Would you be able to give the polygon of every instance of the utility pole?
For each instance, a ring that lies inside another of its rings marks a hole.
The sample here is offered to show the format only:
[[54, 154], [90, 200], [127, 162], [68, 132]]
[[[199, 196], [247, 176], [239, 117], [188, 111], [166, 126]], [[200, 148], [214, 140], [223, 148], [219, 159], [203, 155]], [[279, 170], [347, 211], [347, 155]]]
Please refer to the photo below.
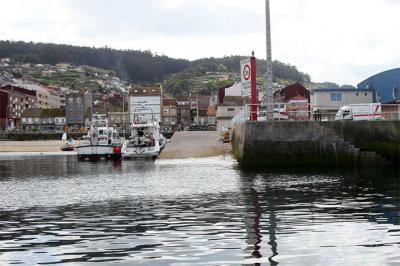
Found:
[[271, 34], [270, 11], [270, 7], [269, 0], [266, 0], [266, 55], [267, 69], [266, 78], [266, 98], [267, 116], [267, 120], [269, 121], [273, 121], [274, 119], [274, 110], [273, 89], [273, 82], [272, 61], [272, 57], [271, 38]]
[[199, 105], [198, 94], [196, 94], [196, 106], [197, 104], [196, 113], [196, 117], [198, 118], [196, 118], [198, 126], [199, 124], [200, 126], [199, 115]]
[[122, 123], [123, 137], [125, 140], [125, 107], [124, 109], [125, 103], [125, 93], [126, 92], [122, 91], [123, 108], [122, 115]]

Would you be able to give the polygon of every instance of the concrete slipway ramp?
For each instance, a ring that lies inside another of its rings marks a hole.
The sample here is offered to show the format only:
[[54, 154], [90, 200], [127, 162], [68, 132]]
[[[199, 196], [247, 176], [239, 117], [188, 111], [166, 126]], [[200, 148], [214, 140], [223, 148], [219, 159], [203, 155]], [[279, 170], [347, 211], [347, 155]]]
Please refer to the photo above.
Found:
[[196, 158], [217, 156], [230, 154], [231, 148], [230, 144], [225, 144], [220, 141], [220, 135], [216, 132], [203, 132], [185, 131], [183, 132], [175, 132], [175, 133], [159, 157], [159, 159], [177, 159]]

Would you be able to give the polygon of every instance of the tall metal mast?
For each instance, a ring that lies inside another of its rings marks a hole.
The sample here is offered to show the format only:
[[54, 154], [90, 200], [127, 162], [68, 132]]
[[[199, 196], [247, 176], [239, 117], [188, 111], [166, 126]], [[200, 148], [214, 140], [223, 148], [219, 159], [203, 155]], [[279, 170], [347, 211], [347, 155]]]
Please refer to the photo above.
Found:
[[267, 50], [266, 57], [267, 66], [266, 77], [266, 96], [267, 116], [267, 120], [272, 121], [274, 120], [274, 116], [273, 95], [273, 83], [272, 60], [271, 37], [270, 11], [270, 7], [269, 0], [266, 0], [266, 52]]

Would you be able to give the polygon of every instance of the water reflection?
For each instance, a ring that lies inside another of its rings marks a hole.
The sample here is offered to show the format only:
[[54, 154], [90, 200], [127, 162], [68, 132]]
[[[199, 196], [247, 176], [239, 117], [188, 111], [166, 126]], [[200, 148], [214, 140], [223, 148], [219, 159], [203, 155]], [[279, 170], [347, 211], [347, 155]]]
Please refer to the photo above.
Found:
[[74, 157], [64, 157], [48, 159], [38, 157], [22, 160], [0, 160], [0, 198], [2, 205], [0, 212], [0, 260], [7, 264], [102, 263], [120, 261], [130, 264], [163, 265], [361, 265], [397, 265], [400, 261], [398, 250], [400, 243], [399, 209], [400, 188], [398, 171], [369, 169], [363, 172], [302, 170], [249, 172], [238, 169], [232, 159], [218, 158], [195, 160], [148, 162], [126, 162], [78, 163]]
[[[243, 172], [241, 181], [242, 191], [248, 192], [247, 201], [252, 204], [249, 209], [252, 213], [252, 221], [246, 220], [249, 242], [253, 247], [251, 255], [256, 258], [268, 257], [269, 265], [279, 265], [278, 261], [284, 262], [290, 265], [300, 265], [319, 263], [326, 265], [359, 265], [355, 261], [369, 261], [355, 253], [351, 257], [326, 264], [323, 256], [317, 255], [313, 258], [303, 259], [322, 248], [337, 249], [350, 250], [361, 247], [365, 248], [378, 247], [398, 247], [400, 240], [395, 232], [400, 232], [399, 224], [400, 194], [399, 171], [372, 168], [363, 170], [343, 171], [332, 170], [318, 171], [310, 171], [306, 174], [301, 170], [265, 173]], [[387, 259], [387, 264], [398, 263], [400, 257], [394, 254]], [[310, 242], [302, 239], [302, 235], [317, 239], [315, 246], [310, 247]], [[283, 255], [279, 257], [278, 246], [282, 241], [281, 248]], [[289, 235], [296, 235], [292, 243], [285, 240], [293, 237]], [[369, 240], [364, 242], [358, 236], [364, 236]], [[305, 252], [296, 254], [297, 249]], [[386, 265], [381, 260], [378, 265]], [[342, 235], [344, 239], [338, 238], [338, 234]], [[323, 242], [331, 243], [324, 246]], [[345, 231], [348, 226], [351, 231]]]

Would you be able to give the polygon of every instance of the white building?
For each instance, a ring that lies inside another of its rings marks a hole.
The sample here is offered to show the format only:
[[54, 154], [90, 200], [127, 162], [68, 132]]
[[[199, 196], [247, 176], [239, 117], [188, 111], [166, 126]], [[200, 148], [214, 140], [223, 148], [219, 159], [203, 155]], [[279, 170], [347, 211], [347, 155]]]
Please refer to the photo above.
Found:
[[311, 92], [311, 103], [314, 114], [316, 113], [320, 115], [322, 120], [334, 120], [336, 114], [340, 107], [351, 104], [356, 104], [373, 103], [373, 91], [368, 89], [363, 90], [359, 89], [317, 89]]
[[236, 83], [230, 87], [226, 88], [225, 91], [225, 96], [242, 96], [242, 86], [241, 84], [243, 83], [238, 82], [240, 83]]
[[134, 118], [134, 113], [137, 108], [147, 108], [152, 109], [144, 111], [149, 120], [151, 117], [153, 112], [155, 119], [161, 123], [162, 119], [161, 120], [162, 100], [162, 87], [134, 87], [129, 90], [129, 109], [130, 123]]
[[216, 114], [217, 132], [222, 132], [226, 129], [229, 129], [228, 130], [233, 128], [233, 124], [232, 119], [237, 115], [242, 112], [243, 113], [245, 113], [246, 103], [248, 103], [249, 99], [247, 98], [227, 96], [225, 97], [224, 98], [224, 103], [220, 104], [218, 104]]

